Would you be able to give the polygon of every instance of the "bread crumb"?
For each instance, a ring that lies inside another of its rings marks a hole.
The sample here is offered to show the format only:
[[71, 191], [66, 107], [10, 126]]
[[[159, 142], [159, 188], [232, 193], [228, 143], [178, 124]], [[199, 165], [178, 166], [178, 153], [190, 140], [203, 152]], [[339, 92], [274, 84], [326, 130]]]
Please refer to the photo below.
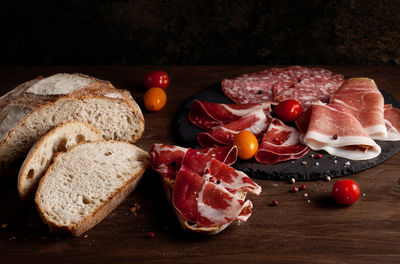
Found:
[[308, 197], [308, 193], [304, 193], [303, 195], [304, 197]]
[[137, 203], [135, 203], [133, 207], [130, 208], [131, 213], [132, 213], [136, 216], [137, 211], [140, 209], [141, 205], [140, 205]]
[[294, 178], [291, 178], [291, 183], [294, 184], [296, 182]]
[[307, 161], [303, 161], [302, 163], [303, 165], [307, 165]]
[[345, 162], [344, 166], [345, 165], [346, 166], [350, 166], [350, 162], [349, 161]]
[[84, 238], [88, 238], [88, 237], [87, 233], [85, 236], [84, 234]]
[[311, 201], [312, 200], [307, 200], [307, 203], [310, 203]]
[[1, 225], [2, 228], [6, 228], [8, 225], [9, 224], [5, 223]]

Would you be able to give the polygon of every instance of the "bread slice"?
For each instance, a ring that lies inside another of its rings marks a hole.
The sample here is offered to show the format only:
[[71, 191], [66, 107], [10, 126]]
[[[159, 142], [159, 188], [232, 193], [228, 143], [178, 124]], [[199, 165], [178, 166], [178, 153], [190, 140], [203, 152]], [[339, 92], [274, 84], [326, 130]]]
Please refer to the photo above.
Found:
[[69, 121], [59, 125], [50, 131], [44, 136], [32, 147], [25, 160], [20, 170], [18, 177], [18, 190], [20, 197], [24, 200], [32, 196], [35, 192], [39, 181], [53, 160], [53, 156], [58, 152], [64, 152], [76, 145], [82, 142], [88, 142], [101, 141], [103, 138], [99, 130], [93, 126], [77, 121]]
[[106, 140], [118, 140], [136, 142], [141, 136], [144, 130], [144, 120], [141, 110], [128, 91], [118, 90], [110, 82], [79, 74], [69, 74], [61, 73], [45, 78], [39, 78], [22, 84], [0, 98], [0, 156], [1, 168], [6, 168], [14, 161], [19, 158], [24, 158], [31, 147], [37, 141], [50, 129], [63, 122], [74, 120], [90, 124], [98, 128]]
[[[174, 183], [173, 181], [161, 176], [162, 183], [165, 195], [173, 210], [182, 228], [186, 231], [203, 235], [213, 235], [217, 234], [221, 232], [231, 225], [233, 221], [227, 223], [223, 225], [217, 226], [207, 227], [198, 225], [195, 223], [191, 223], [184, 219], [178, 211], [174, 206], [172, 201], [173, 187]], [[243, 192], [239, 193], [239, 195], [243, 200], [246, 198], [247, 192]]]
[[149, 156], [147, 152], [129, 143], [116, 141], [99, 141], [101, 142], [82, 143], [72, 148], [68, 151], [57, 155], [54, 162], [40, 181], [35, 198], [35, 202], [39, 213], [44, 222], [48, 224], [50, 232], [78, 236], [96, 225], [126, 198], [135, 188], [149, 164]]

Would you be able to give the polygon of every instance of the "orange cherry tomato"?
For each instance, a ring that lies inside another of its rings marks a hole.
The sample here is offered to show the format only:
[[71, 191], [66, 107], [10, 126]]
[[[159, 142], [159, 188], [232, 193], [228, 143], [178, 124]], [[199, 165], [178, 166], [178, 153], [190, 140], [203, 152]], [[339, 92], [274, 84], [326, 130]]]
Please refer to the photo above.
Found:
[[235, 135], [233, 143], [238, 149], [238, 156], [242, 159], [246, 160], [251, 158], [254, 156], [258, 149], [258, 143], [257, 139], [254, 135], [254, 134], [246, 130], [244, 130], [239, 133]]
[[158, 111], [162, 109], [166, 104], [167, 98], [165, 91], [162, 89], [157, 87], [153, 87], [153, 88], [148, 89], [144, 96], [144, 103], [147, 110], [152, 111]]

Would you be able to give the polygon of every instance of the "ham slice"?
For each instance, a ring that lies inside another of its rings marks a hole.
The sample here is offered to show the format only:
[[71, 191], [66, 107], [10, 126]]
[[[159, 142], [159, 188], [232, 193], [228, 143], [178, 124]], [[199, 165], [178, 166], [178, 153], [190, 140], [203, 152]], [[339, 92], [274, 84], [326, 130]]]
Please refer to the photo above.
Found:
[[250, 113], [258, 108], [262, 108], [265, 114], [268, 115], [271, 110], [271, 105], [268, 103], [260, 103], [238, 104], [221, 104], [194, 100], [191, 107], [190, 111], [188, 115], [188, 119], [194, 124], [202, 129], [207, 131], [219, 126], [222, 126], [228, 123], [235, 121], [244, 116]]
[[339, 90], [330, 100], [330, 104], [336, 104], [341, 105], [343, 109], [350, 113], [359, 121], [366, 132], [369, 135], [374, 139], [378, 139], [385, 140], [387, 136], [387, 131], [384, 119], [384, 99], [373, 80], [368, 78], [352, 78], [345, 81]]
[[300, 143], [299, 140], [299, 133], [295, 128], [287, 126], [283, 122], [278, 119], [273, 119], [270, 124], [267, 131], [263, 137], [258, 151], [255, 156], [255, 158], [258, 162], [266, 164], [273, 164], [293, 159], [298, 159], [306, 155], [309, 150], [309, 147]]
[[251, 213], [252, 204], [250, 200], [245, 201], [237, 195], [231, 193], [224, 188], [213, 183], [209, 182], [192, 170], [183, 166], [182, 166], [176, 176], [172, 200], [174, 206], [183, 218], [188, 221], [195, 223], [201, 226], [220, 226], [230, 222], [236, 219], [245, 221]]
[[329, 104], [317, 103], [313, 105], [308, 117], [309, 117], [309, 123], [306, 133], [300, 135], [300, 141], [314, 150], [324, 150], [333, 155], [355, 160], [362, 160], [374, 158], [380, 154], [381, 148], [375, 142], [366, 132], [358, 120], [353, 114], [348, 112], [346, 107], [341, 104]]
[[392, 107], [392, 105], [385, 105], [384, 109], [384, 113], [385, 123], [387, 130], [387, 136], [386, 141], [395, 141], [400, 140], [400, 109]]
[[[161, 144], [153, 144], [149, 151], [150, 157], [150, 161], [152, 168], [164, 177], [173, 180], [177, 172], [181, 166], [182, 160], [185, 154], [189, 149], [173, 145]], [[237, 158], [237, 148], [234, 146], [230, 146], [226, 147], [221, 147], [204, 149], [200, 149], [196, 150], [229, 165], [233, 164]]]
[[255, 135], [257, 139], [260, 139], [266, 130], [268, 126], [269, 120], [262, 109], [259, 108], [245, 116], [224, 126], [218, 127], [208, 132], [199, 133], [197, 137], [199, 143], [201, 147], [206, 148], [212, 147], [219, 146], [233, 145], [233, 139], [236, 134], [243, 130], [247, 130], [251, 132]]
[[220, 161], [195, 149], [189, 149], [186, 153], [184, 157], [182, 162], [182, 166], [190, 169], [195, 172], [201, 176], [206, 180], [219, 185], [225, 188], [232, 193], [243, 192], [250, 192], [257, 195], [261, 194], [261, 187], [258, 185], [250, 178], [244, 173], [236, 170]]

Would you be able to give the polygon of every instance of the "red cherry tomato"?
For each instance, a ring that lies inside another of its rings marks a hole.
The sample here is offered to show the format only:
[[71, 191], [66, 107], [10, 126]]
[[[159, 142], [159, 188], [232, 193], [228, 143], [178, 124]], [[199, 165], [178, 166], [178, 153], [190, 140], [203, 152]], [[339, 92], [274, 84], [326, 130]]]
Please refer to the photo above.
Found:
[[358, 185], [353, 181], [349, 179], [345, 179], [347, 180], [341, 180], [335, 183], [333, 187], [332, 192], [333, 197], [336, 202], [342, 205], [350, 205], [356, 202], [359, 198], [360, 194], [360, 190]]
[[299, 102], [290, 99], [280, 102], [278, 106], [277, 105], [274, 111], [281, 120], [286, 122], [290, 122], [294, 121], [299, 118], [302, 113], [302, 108]]
[[149, 89], [153, 87], [158, 87], [164, 89], [165, 89], [168, 87], [169, 83], [169, 77], [167, 73], [163, 71], [157, 70], [159, 71], [154, 71], [149, 73], [145, 76], [144, 81], [145, 86]]

